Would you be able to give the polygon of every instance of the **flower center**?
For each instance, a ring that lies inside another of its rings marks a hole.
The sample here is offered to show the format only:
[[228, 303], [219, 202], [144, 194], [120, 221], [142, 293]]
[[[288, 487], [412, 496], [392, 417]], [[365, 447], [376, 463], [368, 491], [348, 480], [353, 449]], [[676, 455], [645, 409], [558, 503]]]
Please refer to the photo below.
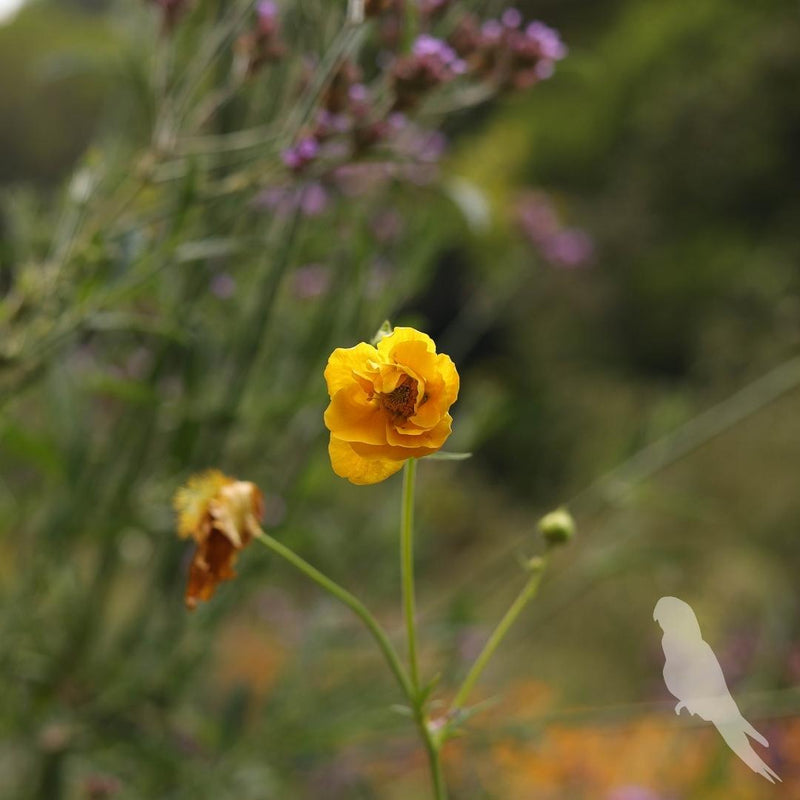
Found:
[[414, 413], [418, 392], [416, 381], [409, 376], [406, 375], [401, 382], [392, 392], [381, 395], [381, 400], [384, 408], [388, 410], [390, 414], [407, 419]]

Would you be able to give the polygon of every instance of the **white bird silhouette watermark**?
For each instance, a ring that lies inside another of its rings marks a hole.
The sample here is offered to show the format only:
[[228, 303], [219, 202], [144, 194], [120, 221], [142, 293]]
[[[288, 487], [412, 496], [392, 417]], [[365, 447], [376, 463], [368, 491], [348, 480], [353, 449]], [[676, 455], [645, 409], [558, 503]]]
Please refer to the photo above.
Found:
[[668, 690], [679, 701], [674, 708], [677, 715], [684, 708], [713, 724], [733, 752], [754, 771], [773, 783], [782, 780], [761, 758], [751, 745], [748, 736], [768, 748], [768, 741], [742, 715], [727, 686], [722, 669], [711, 647], [704, 641], [696, 615], [690, 605], [678, 598], [667, 596], [659, 599], [655, 607], [653, 617], [663, 629], [662, 646], [665, 657], [663, 676]]

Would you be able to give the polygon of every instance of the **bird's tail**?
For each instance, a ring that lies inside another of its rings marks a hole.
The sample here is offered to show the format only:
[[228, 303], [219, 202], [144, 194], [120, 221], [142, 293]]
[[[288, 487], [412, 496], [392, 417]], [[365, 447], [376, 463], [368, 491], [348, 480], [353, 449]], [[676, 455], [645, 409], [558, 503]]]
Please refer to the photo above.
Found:
[[751, 736], [761, 742], [764, 746], [768, 746], [767, 740], [750, 725], [741, 715], [738, 719], [723, 723], [716, 726], [724, 740], [737, 756], [755, 772], [759, 774], [772, 783], [781, 782], [780, 778], [761, 758], [753, 748], [747, 736]]
[[751, 725], [747, 720], [740, 716], [740, 719], [744, 733], [759, 742], [763, 747], [769, 747], [769, 744], [766, 738]]

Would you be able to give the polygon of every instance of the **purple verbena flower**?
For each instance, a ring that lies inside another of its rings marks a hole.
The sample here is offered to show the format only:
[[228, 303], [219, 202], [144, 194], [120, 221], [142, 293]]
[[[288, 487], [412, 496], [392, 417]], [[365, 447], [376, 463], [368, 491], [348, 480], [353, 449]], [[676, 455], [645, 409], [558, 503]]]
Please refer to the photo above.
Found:
[[583, 231], [576, 229], [564, 229], [541, 242], [542, 255], [552, 264], [568, 268], [576, 268], [585, 266], [593, 259], [594, 247], [591, 237]]
[[316, 217], [323, 213], [328, 206], [329, 198], [327, 190], [318, 182], [312, 182], [307, 184], [298, 186], [290, 184], [272, 186], [260, 192], [253, 200], [254, 207], [261, 210], [269, 210], [279, 217], [287, 217], [299, 210], [305, 217]]
[[329, 199], [327, 192], [321, 184], [317, 182], [313, 182], [302, 189], [300, 195], [300, 209], [304, 216], [309, 217], [315, 217], [321, 215], [327, 208]]
[[297, 171], [302, 169], [315, 159], [319, 151], [319, 144], [315, 138], [310, 137], [306, 137], [293, 146], [283, 152], [282, 157], [285, 164], [292, 170]]
[[465, 66], [454, 50], [444, 41], [427, 34], [423, 34], [418, 37], [413, 46], [412, 51], [414, 55], [421, 59], [429, 59], [436, 61], [449, 68], [452, 73], [459, 74], [463, 71]]
[[522, 23], [522, 15], [518, 9], [512, 7], [505, 10], [502, 15], [501, 18], [502, 25], [510, 29], [515, 29], [520, 27]]
[[551, 202], [543, 193], [533, 192], [523, 196], [517, 207], [517, 216], [521, 227], [526, 236], [536, 243], [556, 233], [560, 228], [560, 222]]
[[257, 4], [256, 11], [259, 22], [263, 24], [271, 24], [278, 18], [278, 8], [274, 0], [261, 0]]
[[410, 54], [395, 61], [392, 68], [393, 84], [396, 96], [394, 110], [402, 110], [414, 106], [425, 93], [445, 83], [466, 72], [467, 66], [451, 46], [444, 41], [428, 34], [422, 34], [415, 40]]
[[211, 290], [214, 295], [220, 299], [226, 300], [231, 298], [235, 294], [237, 286], [234, 278], [228, 272], [223, 272], [215, 274], [211, 281]]
[[543, 59], [537, 63], [533, 70], [533, 77], [537, 80], [542, 81], [551, 78], [555, 70], [555, 63], [551, 60]]
[[495, 44], [500, 42], [504, 33], [503, 25], [499, 21], [491, 19], [485, 22], [480, 30], [485, 44]]
[[567, 268], [577, 268], [589, 265], [594, 257], [594, 242], [586, 232], [577, 228], [564, 227], [549, 197], [542, 192], [531, 192], [523, 197], [518, 204], [516, 211], [517, 220], [522, 232], [547, 261], [552, 265]]
[[292, 275], [292, 289], [295, 296], [299, 299], [313, 299], [326, 293], [331, 283], [331, 277], [329, 268], [322, 264], [313, 263], [297, 268]]
[[351, 121], [347, 114], [341, 113], [335, 113], [323, 108], [318, 111], [316, 121], [314, 132], [315, 139], [320, 140], [339, 134], [347, 132], [351, 126]]
[[358, 83], [350, 86], [348, 93], [349, 98], [353, 103], [360, 104], [367, 103], [369, 96], [367, 88], [364, 84]]
[[534, 21], [529, 24], [525, 31], [526, 38], [531, 42], [536, 44], [541, 58], [552, 61], [557, 61], [562, 59], [566, 56], [568, 51], [556, 30], [539, 21]]

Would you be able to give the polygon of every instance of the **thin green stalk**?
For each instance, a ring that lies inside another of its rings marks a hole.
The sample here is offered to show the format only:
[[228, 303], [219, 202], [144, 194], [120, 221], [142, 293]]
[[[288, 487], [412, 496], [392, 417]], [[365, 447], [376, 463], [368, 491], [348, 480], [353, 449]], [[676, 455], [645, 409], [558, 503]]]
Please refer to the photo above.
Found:
[[355, 596], [322, 573], [280, 542], [262, 530], [255, 534], [256, 539], [290, 563], [325, 590], [353, 611], [362, 621], [373, 636], [409, 702], [415, 704], [416, 694], [392, 645], [380, 624], [364, 605]]
[[424, 700], [420, 693], [419, 673], [417, 649], [413, 540], [414, 536], [414, 503], [416, 468], [416, 459], [412, 458], [404, 464], [401, 512], [401, 569], [402, 597], [406, 627], [410, 677], [413, 693], [412, 704], [417, 727], [428, 757], [435, 800], [446, 800], [447, 792], [440, 760], [440, 747], [428, 726], [425, 715]]
[[365, 15], [365, 4], [364, 0], [349, 0], [347, 18], [350, 25], [359, 25], [363, 24]]
[[407, 51], [411, 51], [413, 44], [417, 37], [420, 25], [420, 14], [418, 2], [407, 2], [405, 5], [405, 43]]
[[440, 759], [440, 749], [432, 739], [430, 733], [426, 727], [421, 732], [428, 757], [429, 764], [434, 791], [435, 800], [447, 800], [447, 791]]
[[452, 703], [454, 709], [463, 708], [470, 693], [494, 653], [526, 605], [535, 595], [539, 587], [545, 567], [545, 561], [534, 567], [532, 572], [519, 594], [497, 626], [473, 664]]
[[401, 516], [401, 573], [403, 604], [406, 628], [410, 678], [415, 694], [419, 693], [419, 672], [417, 654], [413, 541], [414, 496], [416, 468], [416, 460], [412, 457], [404, 464]]

